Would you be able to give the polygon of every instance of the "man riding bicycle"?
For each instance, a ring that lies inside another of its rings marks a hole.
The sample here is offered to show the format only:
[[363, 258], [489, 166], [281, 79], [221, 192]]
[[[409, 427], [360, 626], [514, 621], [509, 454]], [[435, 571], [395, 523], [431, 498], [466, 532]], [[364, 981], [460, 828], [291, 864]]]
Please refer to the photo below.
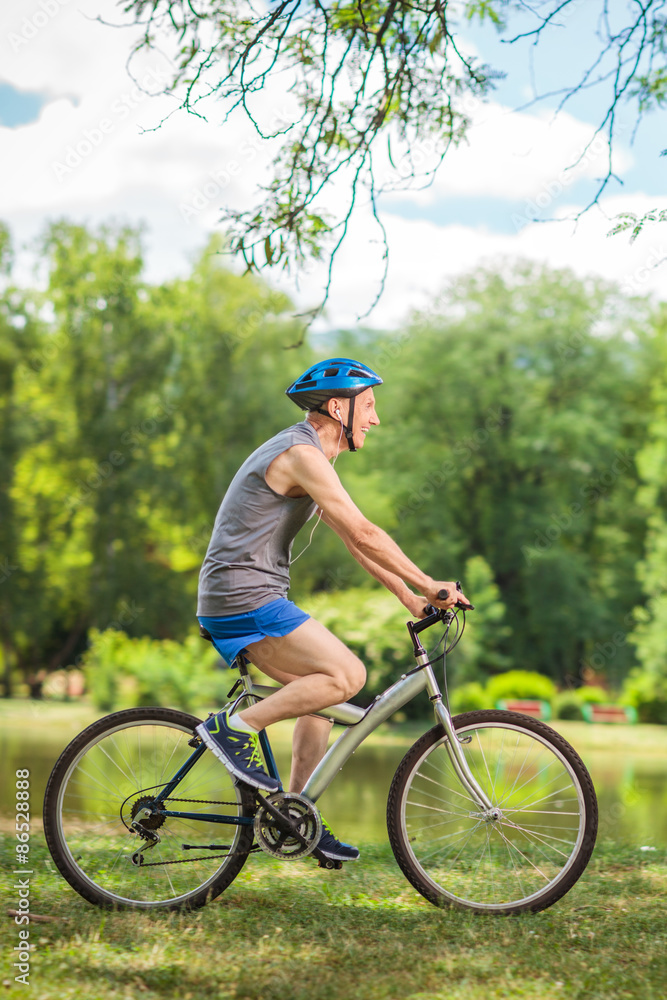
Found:
[[[253, 452], [237, 472], [221, 503], [200, 575], [197, 615], [218, 650], [229, 663], [241, 652], [263, 672], [285, 686], [260, 702], [230, 716], [224, 710], [197, 727], [197, 734], [235, 777], [267, 794], [280, 789], [277, 781], [265, 772], [257, 748], [257, 733], [275, 722], [296, 718], [289, 790], [299, 793], [326, 750], [330, 721], [311, 714], [354, 697], [367, 679], [364, 665], [337, 637], [287, 599], [292, 544], [296, 534], [315, 513], [338, 534], [357, 561], [396, 596], [415, 618], [423, 617], [425, 603], [444, 609], [466, 599], [451, 581], [435, 581], [412, 563], [388, 534], [368, 520], [349, 497], [331, 463], [341, 452], [361, 449], [371, 428], [379, 424], [373, 388], [383, 382], [371, 369], [351, 359], [333, 358], [310, 367], [285, 392], [306, 413], [305, 420], [280, 432]], [[333, 860], [355, 860], [360, 854], [355, 847], [339, 842], [325, 824], [318, 849]], [[438, 600], [439, 591], [448, 591], [447, 601]]]

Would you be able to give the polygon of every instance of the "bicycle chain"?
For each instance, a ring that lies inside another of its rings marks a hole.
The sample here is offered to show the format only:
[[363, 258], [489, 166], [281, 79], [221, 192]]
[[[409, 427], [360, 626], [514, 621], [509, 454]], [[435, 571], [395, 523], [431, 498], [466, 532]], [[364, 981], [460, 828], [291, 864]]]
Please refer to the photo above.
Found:
[[[200, 857], [169, 861], [153, 862], [143, 862], [138, 867], [148, 867], [169, 865], [187, 863], [192, 863], [201, 860], [214, 860], [220, 858], [229, 858], [240, 854], [247, 853], [256, 852], [259, 848], [255, 845], [246, 852], [237, 851], [222, 855], [211, 855]], [[186, 802], [204, 804], [217, 804], [231, 806], [238, 806], [238, 802], [229, 802], [213, 800], [200, 800], [181, 798], [174, 798], [168, 797], [162, 801], [179, 802]]]

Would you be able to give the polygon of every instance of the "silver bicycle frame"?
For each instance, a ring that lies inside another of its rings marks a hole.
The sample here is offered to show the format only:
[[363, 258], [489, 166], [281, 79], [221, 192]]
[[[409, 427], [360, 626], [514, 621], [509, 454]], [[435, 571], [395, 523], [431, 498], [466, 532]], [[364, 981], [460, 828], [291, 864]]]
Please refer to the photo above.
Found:
[[[314, 803], [320, 797], [355, 750], [376, 728], [423, 690], [427, 691], [433, 704], [437, 722], [441, 723], [447, 736], [445, 746], [453, 766], [462, 784], [477, 808], [492, 809], [492, 803], [475, 779], [468, 764], [464, 749], [455, 732], [450, 714], [442, 701], [442, 696], [427, 654], [423, 652], [417, 656], [418, 668], [406, 674], [377, 697], [367, 710], [348, 703], [339, 704], [315, 714], [348, 727], [329, 749], [313, 772], [302, 791]], [[235, 704], [245, 699], [260, 700], [280, 689], [255, 684], [247, 674], [240, 676], [244, 690]]]

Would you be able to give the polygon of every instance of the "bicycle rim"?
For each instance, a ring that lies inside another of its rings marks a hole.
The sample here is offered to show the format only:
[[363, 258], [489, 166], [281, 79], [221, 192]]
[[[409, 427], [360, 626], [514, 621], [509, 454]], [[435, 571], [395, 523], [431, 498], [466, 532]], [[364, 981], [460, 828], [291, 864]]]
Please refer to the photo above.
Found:
[[473, 774], [499, 812], [498, 819], [488, 819], [470, 800], [455, 773], [447, 749], [445, 733], [439, 726], [423, 737], [405, 757], [392, 784], [388, 817], [393, 848], [403, 871], [420, 892], [437, 905], [449, 904], [488, 912], [505, 913], [544, 909], [560, 898], [580, 878], [593, 850], [597, 825], [597, 804], [591, 779], [577, 754], [557, 733], [536, 720], [515, 713], [477, 712], [457, 717], [454, 724]]
[[46, 840], [60, 872], [82, 896], [97, 905], [124, 908], [191, 908], [202, 905], [225, 888], [241, 869], [253, 841], [252, 826], [234, 824], [233, 819], [252, 814], [252, 794], [235, 783], [221, 763], [206, 751], [164, 803], [166, 809], [231, 817], [229, 823], [156, 815], [146, 822], [160, 839], [156, 846], [143, 852], [143, 865], [133, 864], [132, 855], [147, 842], [130, 829], [134, 813], [177, 772], [194, 751], [189, 745], [197, 719], [169, 709], [123, 711], [92, 725], [70, 744], [57, 763], [47, 786], [44, 814]]

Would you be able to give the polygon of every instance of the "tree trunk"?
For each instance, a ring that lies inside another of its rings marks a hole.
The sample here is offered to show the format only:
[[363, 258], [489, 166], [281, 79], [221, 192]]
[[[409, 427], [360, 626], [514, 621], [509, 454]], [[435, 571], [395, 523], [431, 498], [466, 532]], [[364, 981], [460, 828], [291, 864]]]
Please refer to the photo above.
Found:
[[2, 643], [3, 655], [3, 670], [2, 681], [3, 691], [2, 698], [11, 698], [12, 696], [12, 651], [10, 643], [4, 639]]

